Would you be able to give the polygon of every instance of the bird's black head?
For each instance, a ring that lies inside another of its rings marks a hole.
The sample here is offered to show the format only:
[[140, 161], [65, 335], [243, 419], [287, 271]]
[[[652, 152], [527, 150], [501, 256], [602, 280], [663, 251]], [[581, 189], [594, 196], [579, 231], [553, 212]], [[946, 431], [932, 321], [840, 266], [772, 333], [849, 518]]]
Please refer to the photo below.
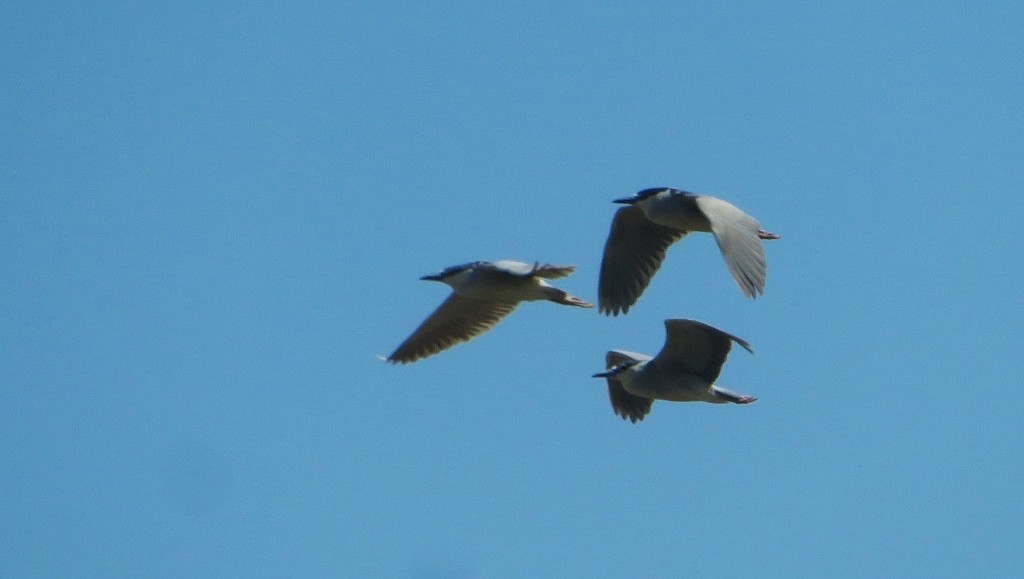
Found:
[[425, 275], [420, 278], [421, 280], [430, 281], [442, 281], [446, 278], [476, 266], [479, 262], [472, 262], [463, 264], [446, 268], [438, 274]]
[[674, 189], [663, 187], [656, 188], [652, 188], [644, 189], [638, 192], [631, 197], [613, 200], [614, 203], [627, 204], [635, 204], [657, 194], [667, 191], [675, 191]]

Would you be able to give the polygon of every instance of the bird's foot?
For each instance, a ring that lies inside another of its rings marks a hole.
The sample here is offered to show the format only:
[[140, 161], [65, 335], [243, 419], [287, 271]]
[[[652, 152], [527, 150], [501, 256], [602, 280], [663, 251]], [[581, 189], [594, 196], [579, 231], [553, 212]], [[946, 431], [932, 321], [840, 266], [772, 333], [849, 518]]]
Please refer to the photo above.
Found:
[[778, 235], [764, 230], [758, 230], [758, 238], [766, 240], [773, 240], [782, 238]]
[[568, 305], [584, 308], [592, 308], [594, 305], [578, 297], [566, 294], [562, 299], [561, 303]]
[[756, 401], [758, 398], [751, 396], [741, 396], [734, 402], [737, 404], [748, 404]]

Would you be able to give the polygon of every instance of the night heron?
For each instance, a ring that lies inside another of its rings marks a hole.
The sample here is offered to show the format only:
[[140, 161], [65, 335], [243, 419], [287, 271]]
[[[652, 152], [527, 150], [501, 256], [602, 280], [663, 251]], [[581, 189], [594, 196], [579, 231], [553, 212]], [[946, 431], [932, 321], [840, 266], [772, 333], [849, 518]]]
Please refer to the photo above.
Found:
[[409, 363], [440, 352], [456, 344], [467, 341], [489, 330], [515, 309], [520, 302], [546, 300], [565, 305], [588, 308], [593, 305], [549, 284], [544, 280], [565, 277], [574, 271], [575, 267], [535, 263], [531, 264], [507, 260], [492, 262], [480, 261], [449, 267], [438, 274], [423, 276], [421, 280], [440, 281], [452, 287], [453, 292], [386, 360], [393, 363]]
[[683, 319], [671, 319], [665, 321], [667, 339], [662, 349], [655, 357], [622, 350], [610, 350], [606, 356], [606, 371], [592, 375], [607, 378], [610, 401], [616, 414], [635, 423], [642, 420], [648, 414], [655, 399], [670, 401], [749, 404], [757, 398], [736, 393], [715, 384], [734, 341], [753, 354], [750, 345], [744, 340], [701, 322]]
[[698, 195], [672, 188], [654, 188], [643, 190], [628, 198], [617, 199], [613, 202], [629, 205], [616, 211], [604, 250], [599, 279], [599, 311], [609, 315], [625, 314], [643, 293], [661, 264], [670, 245], [693, 231], [713, 233], [728, 268], [743, 293], [751, 299], [764, 292], [766, 273], [766, 261], [761, 239], [779, 239], [778, 235], [762, 230], [756, 220], [728, 202], [709, 196]]

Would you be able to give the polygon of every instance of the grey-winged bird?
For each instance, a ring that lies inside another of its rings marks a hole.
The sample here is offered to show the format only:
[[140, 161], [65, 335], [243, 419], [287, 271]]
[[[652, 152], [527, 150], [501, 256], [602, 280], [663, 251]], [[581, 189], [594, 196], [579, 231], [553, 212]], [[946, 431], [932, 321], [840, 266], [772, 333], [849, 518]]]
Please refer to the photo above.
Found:
[[599, 279], [599, 311], [609, 315], [625, 314], [639, 298], [660, 266], [670, 245], [693, 231], [713, 233], [728, 268], [743, 293], [751, 299], [764, 292], [767, 265], [761, 239], [779, 239], [778, 235], [762, 230], [756, 220], [728, 202], [710, 196], [698, 195], [676, 189], [663, 187], [641, 190], [632, 197], [619, 199], [613, 202], [628, 205], [616, 211], [604, 250]]
[[612, 407], [616, 414], [635, 423], [644, 419], [656, 399], [671, 401], [747, 404], [756, 401], [754, 397], [738, 394], [715, 384], [734, 341], [753, 354], [751, 347], [746, 341], [699, 321], [683, 319], [665, 320], [667, 338], [662, 350], [655, 357], [622, 350], [610, 350], [606, 356], [606, 371], [592, 375], [606, 378]]
[[510, 313], [523, 301], [546, 300], [565, 305], [588, 308], [593, 305], [549, 284], [544, 280], [565, 277], [572, 273], [576, 267], [535, 263], [531, 264], [507, 260], [480, 261], [449, 267], [438, 274], [423, 276], [422, 280], [443, 282], [452, 288], [452, 293], [386, 360], [393, 363], [409, 363], [438, 353], [456, 344], [467, 341], [489, 330]]

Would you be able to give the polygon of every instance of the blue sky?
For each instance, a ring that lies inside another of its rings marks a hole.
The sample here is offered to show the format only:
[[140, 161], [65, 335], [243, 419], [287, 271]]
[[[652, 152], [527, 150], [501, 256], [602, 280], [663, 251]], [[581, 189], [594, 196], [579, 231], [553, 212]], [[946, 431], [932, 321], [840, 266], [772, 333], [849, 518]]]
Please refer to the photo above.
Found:
[[[8, 2], [0, 10], [0, 151], [0, 575], [14, 577], [266, 577], [1003, 576], [1024, 574], [1024, 474], [1020, 358], [1024, 152], [1024, 9], [1014, 2], [560, 3], [283, 3], [266, 5]], [[559, 287], [595, 301], [600, 254], [618, 197], [663, 184], [727, 198], [784, 238], [769, 244], [767, 293], [754, 302], [741, 297], [708, 235], [678, 243], [636, 309], [618, 319], [546, 303], [527, 303], [488, 335], [410, 366], [380, 363], [447, 294], [447, 287], [417, 279], [463, 261], [505, 258], [577, 265]], [[734, 351], [721, 383], [760, 399], [749, 406], [656, 403], [646, 422], [630, 425], [612, 414], [603, 381], [591, 379], [610, 347], [655, 353], [663, 341], [662, 319], [699, 318], [752, 342], [757, 355]]]

